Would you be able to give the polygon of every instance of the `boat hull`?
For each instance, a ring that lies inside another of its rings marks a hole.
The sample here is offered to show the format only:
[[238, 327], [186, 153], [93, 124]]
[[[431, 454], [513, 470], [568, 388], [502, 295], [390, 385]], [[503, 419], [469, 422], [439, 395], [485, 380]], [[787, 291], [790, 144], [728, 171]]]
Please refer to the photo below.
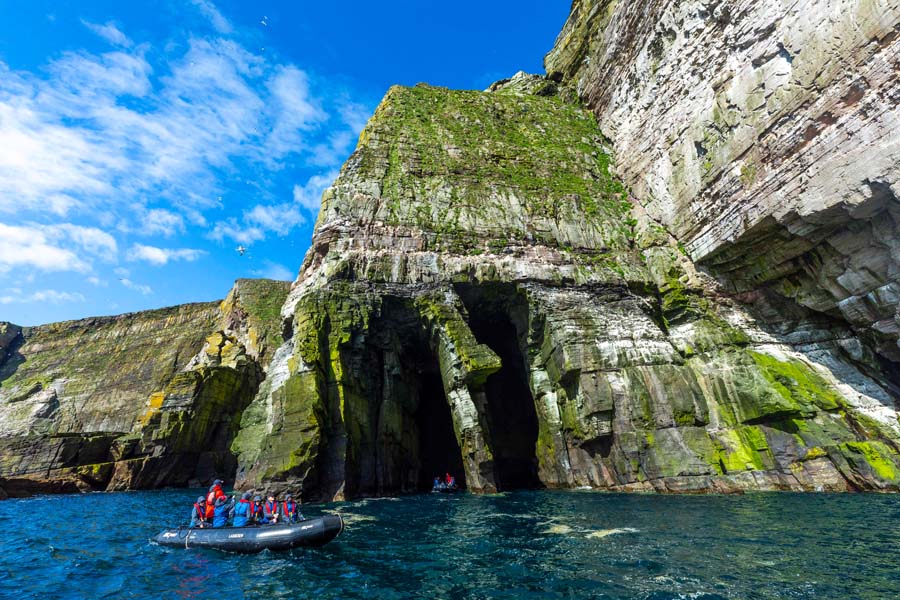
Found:
[[318, 518], [305, 520], [298, 523], [240, 527], [206, 528], [181, 528], [165, 530], [152, 539], [161, 546], [192, 548], [211, 548], [230, 552], [245, 553], [255, 553], [267, 549], [275, 551], [282, 551], [300, 547], [315, 547], [324, 545], [335, 538], [342, 532], [344, 525], [340, 515], [328, 515]]

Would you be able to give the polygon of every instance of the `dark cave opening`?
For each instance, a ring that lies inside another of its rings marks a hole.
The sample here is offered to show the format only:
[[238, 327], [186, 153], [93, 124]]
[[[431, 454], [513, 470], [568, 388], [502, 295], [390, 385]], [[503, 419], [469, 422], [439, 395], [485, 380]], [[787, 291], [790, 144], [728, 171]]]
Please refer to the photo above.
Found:
[[418, 490], [431, 490], [435, 476], [443, 477], [447, 472], [454, 476], [459, 487], [465, 488], [465, 476], [460, 448], [455, 435], [449, 406], [447, 402], [439, 372], [435, 370], [422, 373], [419, 382], [419, 401], [415, 419], [419, 431], [420, 465], [417, 481]]
[[484, 389], [487, 399], [489, 432], [494, 452], [496, 482], [499, 490], [542, 488], [538, 477], [535, 450], [538, 434], [538, 422], [533, 397], [528, 383], [529, 373], [524, 359], [523, 346], [519, 336], [524, 335], [527, 322], [527, 305], [523, 296], [510, 285], [498, 288], [466, 286], [459, 291], [469, 314], [469, 325], [479, 342], [488, 346], [500, 356], [503, 367], [487, 379]]

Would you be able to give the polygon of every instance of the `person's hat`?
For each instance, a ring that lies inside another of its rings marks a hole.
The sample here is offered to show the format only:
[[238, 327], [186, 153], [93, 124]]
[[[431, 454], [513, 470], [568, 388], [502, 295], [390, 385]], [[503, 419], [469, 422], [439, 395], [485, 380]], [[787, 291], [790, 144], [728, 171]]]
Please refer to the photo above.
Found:
[[214, 480], [213, 485], [219, 485], [223, 484], [223, 481], [219, 479], [215, 479], [217, 480]]
[[261, 496], [257, 495], [256, 494], [253, 498], [253, 501], [260, 501], [262, 500]]
[[241, 497], [243, 499], [249, 499], [251, 496], [251, 492], [247, 491], [248, 492], [244, 492]]
[[201, 503], [205, 502], [205, 497], [203, 496], [199, 496], [197, 500], [197, 503]]

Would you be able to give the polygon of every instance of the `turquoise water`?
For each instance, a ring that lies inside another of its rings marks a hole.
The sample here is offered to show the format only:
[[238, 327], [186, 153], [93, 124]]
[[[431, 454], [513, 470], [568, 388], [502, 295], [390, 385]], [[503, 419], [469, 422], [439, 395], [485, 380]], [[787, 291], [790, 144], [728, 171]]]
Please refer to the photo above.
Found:
[[675, 598], [900, 598], [900, 496], [769, 494], [738, 496], [665, 496], [605, 494], [586, 492], [520, 492], [488, 497], [429, 495], [305, 506], [307, 517], [335, 510], [344, 516], [348, 529], [325, 548], [242, 556], [206, 550], [160, 548], [147, 540], [164, 527], [186, 520], [196, 490], [44, 497], [0, 502], [0, 527], [3, 552], [0, 556], [0, 596], [20, 598], [198, 598], [637, 598], [657, 600]]

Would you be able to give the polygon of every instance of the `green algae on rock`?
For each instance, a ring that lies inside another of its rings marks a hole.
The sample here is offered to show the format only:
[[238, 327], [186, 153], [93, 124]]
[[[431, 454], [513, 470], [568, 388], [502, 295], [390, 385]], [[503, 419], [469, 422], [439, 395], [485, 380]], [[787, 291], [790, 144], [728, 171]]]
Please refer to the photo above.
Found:
[[243, 410], [264, 376], [266, 352], [281, 343], [278, 310], [288, 293], [288, 282], [239, 280], [224, 303], [194, 304], [125, 315], [87, 319], [30, 328], [3, 327], [9, 336], [0, 364], [0, 486], [9, 494], [78, 490], [148, 488], [202, 481], [216, 473], [234, 471], [234, 458], [229, 448]]

